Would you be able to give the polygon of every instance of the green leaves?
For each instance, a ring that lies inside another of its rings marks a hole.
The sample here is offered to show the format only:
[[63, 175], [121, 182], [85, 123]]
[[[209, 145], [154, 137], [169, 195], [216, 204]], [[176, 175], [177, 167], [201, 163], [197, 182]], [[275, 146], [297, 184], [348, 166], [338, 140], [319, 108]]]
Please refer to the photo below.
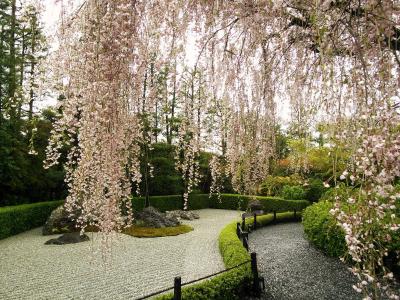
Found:
[[28, 204], [11, 207], [6, 207], [0, 208], [0, 239], [1, 239], [26, 231], [43, 225], [48, 217], [54, 209], [61, 205], [64, 201], [53, 201], [51, 202], [41, 202], [33, 204]]
[[347, 249], [344, 237], [344, 232], [336, 223], [335, 219], [329, 212], [333, 205], [332, 203], [325, 201], [321, 201], [310, 206], [303, 212], [303, 224], [305, 233], [308, 239], [318, 248], [328, 255], [336, 257], [343, 256]]

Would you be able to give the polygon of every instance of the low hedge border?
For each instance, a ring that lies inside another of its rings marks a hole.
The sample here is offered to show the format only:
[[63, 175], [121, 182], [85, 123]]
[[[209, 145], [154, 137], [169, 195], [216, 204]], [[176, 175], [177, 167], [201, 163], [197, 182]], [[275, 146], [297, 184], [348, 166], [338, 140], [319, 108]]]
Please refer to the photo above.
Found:
[[[213, 208], [217, 209], [240, 210], [245, 210], [249, 202], [254, 199], [259, 200], [263, 207], [264, 212], [272, 212], [301, 211], [311, 204], [306, 200], [287, 200], [277, 197], [252, 196], [248, 196], [233, 194], [221, 194], [219, 199], [215, 194], [211, 197], [207, 194], [192, 194], [189, 198], [189, 209], [193, 210], [196, 209]], [[179, 195], [170, 195], [166, 196], [150, 196], [150, 205], [153, 206], [163, 212], [170, 210], [182, 209], [182, 197]], [[133, 197], [132, 202], [134, 210], [139, 211], [143, 210], [145, 202], [145, 197]]]
[[0, 208], [0, 240], [22, 232], [41, 226], [45, 223], [47, 219], [53, 210], [59, 206], [65, 201], [62, 200], [60, 201], [56, 201], [42, 202], [31, 204], [27, 204], [15, 206], [4, 207]]
[[[342, 228], [337, 225], [337, 222], [334, 217], [330, 214], [330, 210], [334, 207], [333, 203], [328, 201], [320, 201], [306, 208], [303, 213], [303, 218], [302, 222], [307, 239], [315, 246], [326, 254], [333, 257], [343, 257], [347, 252], [347, 246], [345, 240], [345, 234]], [[392, 233], [392, 240], [388, 247], [389, 251], [398, 251], [400, 248], [400, 232], [398, 231]]]
[[310, 242], [326, 254], [333, 257], [340, 257], [344, 255], [347, 249], [344, 231], [336, 224], [336, 220], [329, 212], [333, 207], [333, 203], [326, 201], [321, 201], [316, 203], [315, 203], [304, 210], [302, 223], [303, 223], [305, 235]]
[[[183, 203], [181, 195], [167, 195], [165, 196], [150, 196], [150, 205], [158, 209], [163, 212], [167, 211], [174, 210], [182, 209], [182, 205]], [[211, 199], [208, 194], [193, 194], [190, 195], [188, 208], [191, 210], [199, 209], [210, 208], [211, 203], [215, 199]], [[145, 206], [145, 197], [132, 197], [132, 204], [134, 211], [141, 211]]]
[[[218, 300], [229, 299], [239, 299], [243, 292], [249, 289], [252, 277], [250, 263], [199, 283], [182, 289], [182, 299], [214, 299]], [[262, 203], [264, 211], [268, 212], [295, 211], [301, 212], [309, 204], [307, 200], [287, 200], [271, 197], [255, 197], [226, 194], [221, 195], [220, 201], [206, 194], [191, 195], [189, 202], [189, 209], [211, 208], [239, 210], [245, 208], [250, 200], [255, 198]], [[50, 214], [54, 209], [63, 203], [63, 201], [54, 201], [0, 208], [0, 239], [43, 225]], [[221, 232], [219, 236], [219, 249], [226, 268], [234, 267], [250, 259], [250, 255], [245, 249], [236, 234], [236, 228], [237, 220], [227, 225]], [[150, 197], [151, 204], [162, 211], [179, 209], [182, 202], [180, 195], [160, 196]], [[272, 214], [257, 216], [257, 226], [262, 227], [271, 223], [298, 220], [299, 216], [289, 212], [276, 214], [275, 222]], [[141, 210], [144, 206], [144, 197], [135, 197], [132, 201], [134, 209]], [[173, 299], [173, 294], [167, 294], [156, 298], [160, 300]], [[246, 218], [246, 224], [254, 224], [254, 218]]]
[[[217, 276], [202, 282], [182, 289], [182, 299], [193, 300], [219, 300], [242, 299], [243, 293], [250, 290], [252, 278], [250, 263]], [[238, 265], [245, 261], [250, 260], [250, 254], [246, 251], [236, 233], [236, 228], [237, 220], [227, 225], [221, 232], [219, 236], [219, 249], [225, 265], [227, 269]], [[296, 221], [300, 220], [301, 216], [295, 215], [291, 212], [286, 212], [282, 213], [277, 213], [275, 223], [273, 214], [258, 216], [256, 220], [259, 227], [265, 226], [281, 222]], [[156, 297], [157, 300], [173, 300], [173, 294], [172, 293]], [[251, 217], [246, 219], [246, 224], [253, 224], [255, 220]]]
[[245, 210], [251, 200], [259, 200], [263, 208], [264, 212], [278, 212], [297, 211], [301, 211], [311, 204], [306, 200], [286, 200], [282, 198], [276, 197], [254, 196], [246, 196], [234, 194], [221, 194], [220, 200], [216, 199], [212, 199], [210, 207], [213, 208], [220, 209]]
[[[254, 197], [231, 194], [222, 194], [219, 199], [215, 196], [210, 198], [208, 194], [192, 194], [189, 200], [189, 210], [209, 208], [221, 209], [240, 210], [246, 208], [250, 200], [255, 199], [259, 200], [262, 204], [264, 211], [268, 212], [301, 211], [311, 203], [305, 200], [286, 200], [279, 198], [258, 196]], [[54, 209], [63, 203], [62, 199], [61, 201], [53, 201], [5, 207], [0, 208], [0, 240], [8, 237], [43, 225], [50, 214]], [[182, 198], [179, 194], [169, 196], [150, 196], [150, 204], [162, 211], [181, 209], [182, 203]], [[132, 200], [133, 209], [137, 211], [143, 210], [145, 201], [144, 197], [133, 197]]]

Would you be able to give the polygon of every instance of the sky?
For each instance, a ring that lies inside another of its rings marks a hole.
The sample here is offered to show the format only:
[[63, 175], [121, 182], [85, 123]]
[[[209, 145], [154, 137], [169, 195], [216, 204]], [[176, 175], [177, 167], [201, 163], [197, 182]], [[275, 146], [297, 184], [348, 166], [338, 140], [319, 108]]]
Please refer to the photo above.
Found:
[[[42, 16], [45, 27], [46, 34], [51, 35], [55, 33], [55, 29], [60, 16], [61, 8], [61, 1], [51, 0], [40, 0], [43, 6], [44, 10]], [[191, 38], [189, 37], [185, 62], [192, 66], [197, 58], [197, 54], [198, 50], [195, 45], [195, 37]], [[288, 103], [284, 103], [280, 101], [277, 101], [277, 114], [279, 118], [283, 121], [287, 121], [290, 114], [289, 107]], [[47, 98], [41, 103], [41, 107], [51, 106], [56, 104], [56, 100], [51, 98]], [[83, 0], [73, 0], [74, 6], [79, 7]]]
[[53, 33], [54, 31], [55, 26], [58, 20], [60, 13], [60, 5], [55, 3], [55, 0], [42, 0], [42, 2], [44, 10], [43, 15], [43, 19], [47, 33]]

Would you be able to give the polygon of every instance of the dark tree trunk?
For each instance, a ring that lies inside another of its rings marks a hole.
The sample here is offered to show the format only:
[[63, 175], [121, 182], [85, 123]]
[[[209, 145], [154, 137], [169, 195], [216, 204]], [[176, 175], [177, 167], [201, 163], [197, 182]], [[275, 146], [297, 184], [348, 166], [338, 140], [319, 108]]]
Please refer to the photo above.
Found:
[[15, 97], [16, 85], [16, 49], [15, 44], [16, 22], [16, 0], [12, 0], [11, 5], [11, 22], [9, 42], [10, 48], [10, 62], [9, 81], [9, 85], [8, 94], [9, 98], [13, 98]]
[[36, 50], [36, 37], [35, 33], [36, 31], [36, 27], [37, 26], [33, 25], [32, 32], [31, 50], [32, 56], [31, 61], [30, 76], [31, 74], [30, 81], [30, 92], [29, 109], [28, 116], [29, 120], [31, 120], [33, 116], [33, 108], [35, 94], [34, 96], [35, 73], [35, 68], [36, 64], [35, 60], [33, 56]]
[[[20, 73], [19, 86], [21, 87], [23, 86], [24, 78], [24, 71], [25, 61], [26, 45], [26, 41], [25, 39], [26, 37], [24, 32], [25, 28], [22, 28], [22, 38], [21, 42], [22, 44], [22, 48], [20, 64]], [[21, 119], [22, 109], [22, 101], [19, 101], [18, 106], [18, 111], [17, 118], [20, 119]], [[33, 57], [33, 52], [32, 55]]]

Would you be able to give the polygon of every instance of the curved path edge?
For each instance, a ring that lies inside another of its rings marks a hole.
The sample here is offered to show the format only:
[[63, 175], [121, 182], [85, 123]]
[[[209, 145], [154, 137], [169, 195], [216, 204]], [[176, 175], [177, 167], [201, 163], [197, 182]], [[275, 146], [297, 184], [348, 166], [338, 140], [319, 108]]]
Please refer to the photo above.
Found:
[[351, 273], [346, 265], [336, 258], [328, 257], [314, 247], [305, 239], [301, 223], [296, 223], [292, 222], [273, 225], [261, 228], [251, 233], [249, 239], [251, 251], [255, 251], [258, 256], [260, 274], [264, 277], [266, 285], [266, 291], [262, 294], [262, 299], [279, 299], [314, 300], [326, 299], [345, 300], [360, 299], [360, 295], [353, 290], [352, 285], [356, 282], [356, 278]]

